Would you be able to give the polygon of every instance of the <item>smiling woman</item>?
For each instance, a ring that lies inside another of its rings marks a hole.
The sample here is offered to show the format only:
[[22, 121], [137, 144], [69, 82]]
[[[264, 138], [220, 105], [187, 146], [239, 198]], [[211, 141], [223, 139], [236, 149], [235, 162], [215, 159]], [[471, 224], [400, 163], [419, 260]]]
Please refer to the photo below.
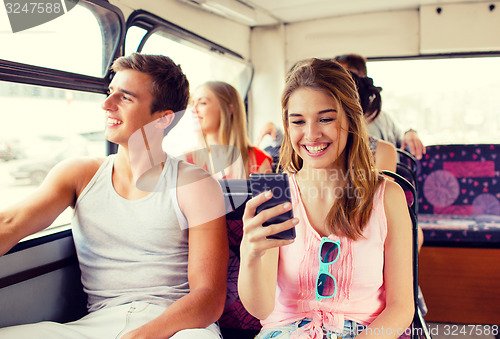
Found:
[[[282, 97], [284, 134], [280, 160], [283, 170], [289, 173], [292, 202], [274, 207], [272, 213], [256, 213], [258, 206], [271, 198], [271, 194], [257, 196], [248, 201], [245, 208], [238, 291], [245, 306], [249, 312], [261, 320], [263, 327], [257, 338], [290, 337], [296, 336], [314, 338], [326, 336], [346, 338], [369, 337], [372, 332], [382, 329], [394, 333], [409, 326], [412, 318], [411, 224], [402, 190], [394, 183], [386, 180], [375, 170], [368, 145], [368, 136], [355, 82], [343, 67], [334, 61], [313, 58], [300, 63], [289, 72]], [[262, 228], [263, 222], [291, 208], [296, 218]], [[269, 240], [268, 236], [287, 230], [295, 226], [297, 237], [293, 240]], [[328, 253], [337, 253], [329, 259]]]
[[340, 165], [343, 169], [343, 163], [347, 160], [339, 157], [343, 151], [347, 142], [348, 128], [347, 121], [342, 106], [332, 96], [328, 95], [323, 91], [307, 88], [303, 88], [297, 90], [291, 94], [288, 103], [288, 116], [290, 140], [293, 148], [299, 157], [303, 159], [307, 156], [311, 161], [307, 162], [308, 166], [324, 168], [330, 166], [334, 167]]

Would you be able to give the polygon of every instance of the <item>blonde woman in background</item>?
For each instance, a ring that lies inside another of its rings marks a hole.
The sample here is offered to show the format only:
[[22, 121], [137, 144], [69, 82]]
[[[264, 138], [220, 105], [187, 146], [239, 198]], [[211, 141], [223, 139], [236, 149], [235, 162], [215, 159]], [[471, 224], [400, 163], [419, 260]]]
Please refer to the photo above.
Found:
[[198, 87], [194, 93], [188, 109], [192, 112], [195, 123], [200, 128], [200, 143], [207, 146], [201, 150], [187, 154], [186, 161], [197, 165], [220, 178], [245, 179], [252, 173], [262, 173], [271, 172], [272, 158], [260, 149], [251, 145], [247, 134], [246, 111], [241, 97], [234, 87], [227, 83], [219, 81], [209, 81]]

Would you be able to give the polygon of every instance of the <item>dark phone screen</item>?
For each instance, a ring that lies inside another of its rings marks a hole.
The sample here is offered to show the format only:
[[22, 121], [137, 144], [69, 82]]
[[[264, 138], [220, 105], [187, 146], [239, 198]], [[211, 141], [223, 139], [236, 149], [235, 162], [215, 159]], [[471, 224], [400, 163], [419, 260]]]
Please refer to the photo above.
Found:
[[[264, 210], [287, 202], [291, 202], [290, 190], [288, 176], [285, 172], [280, 174], [250, 174], [250, 180], [252, 195], [254, 197], [261, 193], [269, 190], [273, 192], [273, 197], [259, 206], [256, 210], [257, 214]], [[293, 212], [291, 210], [272, 218], [263, 223], [263, 226], [268, 226], [274, 224], [280, 223], [293, 218]], [[274, 239], [295, 239], [295, 228], [291, 228], [290, 230], [284, 231], [268, 237]]]

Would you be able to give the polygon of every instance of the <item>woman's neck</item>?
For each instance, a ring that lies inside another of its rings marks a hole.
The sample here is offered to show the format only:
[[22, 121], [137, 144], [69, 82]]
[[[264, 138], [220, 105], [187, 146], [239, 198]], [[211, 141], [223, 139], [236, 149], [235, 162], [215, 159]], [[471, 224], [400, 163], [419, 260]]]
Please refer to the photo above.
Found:
[[219, 134], [217, 133], [213, 133], [209, 134], [205, 134], [205, 138], [206, 138], [207, 145], [220, 145], [221, 143], [219, 139]]
[[343, 186], [348, 179], [348, 173], [346, 169], [342, 166], [332, 166], [331, 168], [325, 169], [324, 168], [320, 169], [305, 166], [297, 172], [297, 177], [299, 181], [305, 184], [315, 186], [327, 186], [332, 187]]

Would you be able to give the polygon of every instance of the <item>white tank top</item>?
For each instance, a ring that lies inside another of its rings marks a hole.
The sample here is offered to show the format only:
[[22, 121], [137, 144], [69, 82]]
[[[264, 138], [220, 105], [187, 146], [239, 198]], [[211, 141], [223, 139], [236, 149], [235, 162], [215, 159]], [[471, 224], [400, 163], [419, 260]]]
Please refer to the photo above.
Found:
[[156, 188], [149, 195], [137, 200], [128, 200], [120, 196], [115, 190], [112, 184], [113, 161], [116, 156], [112, 155], [106, 159], [77, 200], [73, 222], [73, 234], [81, 271], [84, 290], [88, 295], [88, 308], [90, 312], [106, 307], [119, 305], [135, 301], [143, 301], [167, 307], [189, 292], [187, 272], [188, 258], [188, 240], [187, 221], [178, 204], [176, 186], [177, 182], [178, 160], [168, 157]]

